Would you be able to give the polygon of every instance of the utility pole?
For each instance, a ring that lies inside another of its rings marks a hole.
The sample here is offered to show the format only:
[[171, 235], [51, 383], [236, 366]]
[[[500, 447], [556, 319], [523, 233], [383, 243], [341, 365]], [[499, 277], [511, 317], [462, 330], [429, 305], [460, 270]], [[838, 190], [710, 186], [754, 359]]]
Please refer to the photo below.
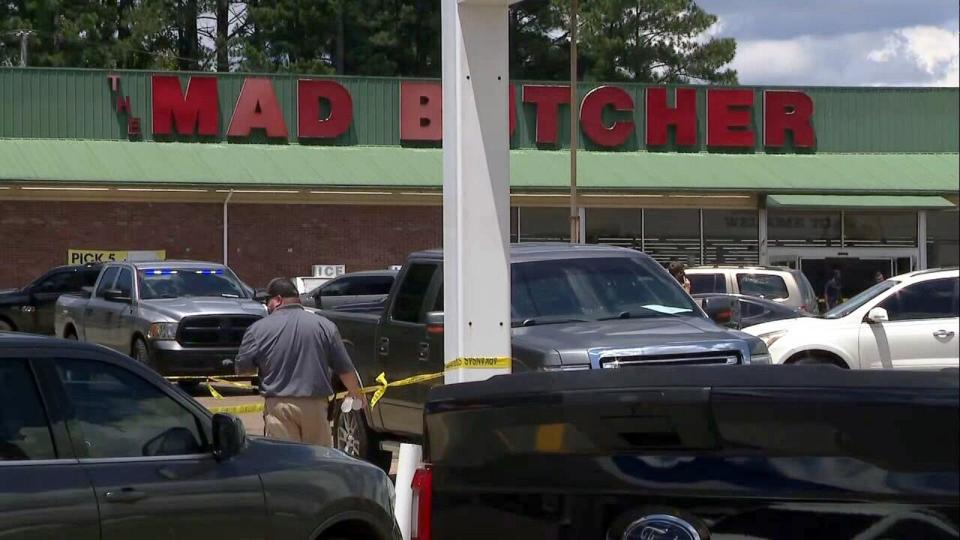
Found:
[[29, 36], [33, 34], [33, 31], [29, 30], [20, 30], [16, 32], [20, 39], [20, 67], [27, 67], [28, 62]]
[[579, 128], [578, 73], [578, 0], [571, 0], [570, 23], [570, 90], [571, 94], [570, 101], [570, 242], [574, 244], [580, 243], [580, 218], [577, 189], [577, 155]]

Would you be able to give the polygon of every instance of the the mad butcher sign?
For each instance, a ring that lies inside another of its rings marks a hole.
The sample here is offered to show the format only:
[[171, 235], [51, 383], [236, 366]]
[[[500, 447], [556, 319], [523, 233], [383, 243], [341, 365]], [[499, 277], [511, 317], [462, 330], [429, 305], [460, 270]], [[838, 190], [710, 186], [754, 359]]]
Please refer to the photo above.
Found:
[[[632, 92], [615, 85], [603, 85], [586, 92], [578, 106], [582, 135], [598, 148], [615, 149], [642, 146], [648, 148], [706, 148], [720, 150], [767, 148], [813, 149], [817, 145], [813, 122], [814, 104], [806, 92], [782, 89], [758, 91], [740, 88], [646, 87]], [[295, 96], [295, 113], [287, 117], [271, 78], [246, 77], [231, 110], [221, 110], [221, 95], [217, 76], [191, 76], [184, 83], [175, 75], [153, 75], [150, 82], [150, 134], [153, 138], [242, 141], [256, 133], [269, 139], [309, 141], [338, 140], [348, 133], [356, 118], [370, 113], [382, 118], [384, 112], [356, 110], [353, 96], [343, 84], [334, 80], [305, 79], [296, 81]], [[510, 86], [510, 129], [512, 138], [518, 127], [518, 114], [527, 120], [530, 142], [543, 149], [561, 145], [561, 125], [568, 116], [570, 93], [566, 85], [518, 84]], [[399, 83], [399, 142], [424, 144], [439, 143], [442, 138], [442, 100], [440, 83], [405, 81]], [[141, 135], [142, 119], [132, 116], [130, 98], [123, 95], [117, 74], [109, 76], [118, 114], [129, 115], [128, 130], [130, 137]]]

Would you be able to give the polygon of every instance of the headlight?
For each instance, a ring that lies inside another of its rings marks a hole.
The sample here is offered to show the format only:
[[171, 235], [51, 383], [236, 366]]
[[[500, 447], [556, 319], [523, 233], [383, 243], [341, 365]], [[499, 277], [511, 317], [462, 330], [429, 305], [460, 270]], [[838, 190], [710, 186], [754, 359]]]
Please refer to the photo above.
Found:
[[149, 328], [147, 335], [147, 338], [151, 340], [172, 340], [176, 339], [177, 328], [178, 324], [176, 323], [162, 322], [152, 323]]
[[787, 330], [781, 330], [772, 332], [761, 334], [757, 336], [763, 341], [767, 348], [772, 347], [774, 343], [787, 334]]

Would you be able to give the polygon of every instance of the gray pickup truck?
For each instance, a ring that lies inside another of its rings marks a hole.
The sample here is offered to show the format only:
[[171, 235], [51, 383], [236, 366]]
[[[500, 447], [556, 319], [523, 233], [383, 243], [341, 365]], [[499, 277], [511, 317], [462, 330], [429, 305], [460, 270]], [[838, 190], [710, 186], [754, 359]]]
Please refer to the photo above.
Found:
[[175, 376], [235, 375], [234, 360], [245, 329], [267, 313], [263, 305], [252, 298], [250, 292], [228, 267], [215, 263], [182, 261], [168, 262], [113, 263], [104, 265], [95, 286], [82, 295], [63, 295], [57, 301], [54, 324], [56, 336], [100, 344], [129, 355], [164, 375]]
[[[637, 366], [724, 365], [770, 363], [766, 345], [755, 337], [718, 326], [660, 265], [640, 252], [616, 247], [557, 244], [519, 244], [511, 247], [512, 333], [513, 372], [603, 369]], [[382, 371], [390, 380], [443, 371], [443, 300], [442, 251], [432, 250], [410, 255], [380, 312], [326, 311], [319, 312], [337, 324], [362, 381], [368, 384]], [[360, 413], [342, 413], [339, 406], [333, 407], [335, 445], [347, 453], [389, 468], [390, 456], [381, 446], [384, 441], [421, 440], [424, 404], [431, 384], [420, 384], [389, 389], [376, 408]]]

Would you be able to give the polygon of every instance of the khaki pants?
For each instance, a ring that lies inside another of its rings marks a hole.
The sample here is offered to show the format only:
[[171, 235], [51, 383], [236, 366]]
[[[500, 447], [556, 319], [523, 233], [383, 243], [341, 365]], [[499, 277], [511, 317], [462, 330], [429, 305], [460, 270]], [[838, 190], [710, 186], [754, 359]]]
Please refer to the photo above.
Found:
[[321, 446], [332, 447], [332, 437], [331, 428], [328, 418], [328, 402], [327, 398], [302, 397], [267, 397], [265, 401], [264, 420], [264, 428], [266, 437]]

